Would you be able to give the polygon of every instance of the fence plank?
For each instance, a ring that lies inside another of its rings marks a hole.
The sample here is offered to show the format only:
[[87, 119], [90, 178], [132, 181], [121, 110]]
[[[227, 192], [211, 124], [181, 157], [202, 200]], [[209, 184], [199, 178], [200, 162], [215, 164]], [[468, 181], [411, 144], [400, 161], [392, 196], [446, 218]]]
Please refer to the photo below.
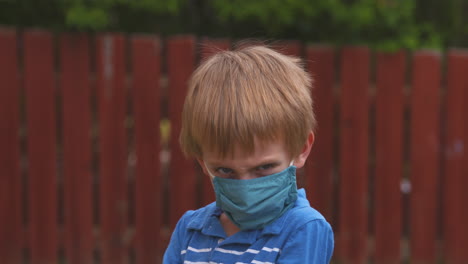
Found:
[[125, 120], [126, 110], [125, 67], [124, 54], [125, 48], [124, 37], [120, 35], [105, 34], [98, 37], [97, 54], [97, 81], [100, 136], [99, 144], [100, 152], [100, 215], [101, 231], [100, 244], [102, 251], [102, 264], [112, 264], [125, 263], [128, 257], [127, 252], [128, 241], [125, 236], [125, 231], [127, 224], [128, 211], [126, 167], [126, 137]]
[[0, 146], [2, 146], [2, 151], [0, 151], [0, 256], [0, 263], [11, 264], [16, 264], [21, 262], [21, 240], [22, 224], [21, 210], [22, 206], [21, 183], [21, 179], [19, 161], [20, 157], [19, 148], [19, 98], [20, 92], [19, 88], [18, 75], [17, 49], [16, 32], [12, 30], [0, 28], [0, 70], [0, 121]]
[[282, 41], [277, 41], [273, 43], [272, 47], [278, 51], [279, 52], [286, 55], [300, 57], [298, 58], [302, 58], [302, 47], [303, 47], [301, 42], [296, 40], [280, 40]]
[[207, 58], [217, 53], [217, 52], [230, 49], [231, 44], [230, 40], [226, 39], [217, 39], [203, 38], [199, 44], [200, 46], [200, 52], [201, 58], [202, 60]]
[[376, 263], [385, 264], [400, 263], [400, 244], [402, 225], [402, 198], [400, 190], [400, 184], [402, 176], [403, 148], [403, 119], [404, 97], [403, 91], [405, 82], [405, 56], [404, 52], [391, 53], [381, 53], [377, 54], [377, 76], [376, 113], [376, 155], [375, 188], [375, 209], [374, 213], [375, 225], [375, 259]]
[[[226, 39], [212, 39], [204, 38], [201, 43], [201, 52], [202, 60], [207, 58], [220, 51], [225, 50], [229, 50], [230, 46], [230, 41]], [[216, 200], [210, 177], [201, 174], [203, 186], [202, 193], [202, 205], [206, 205]]]
[[443, 225], [444, 231], [444, 255], [445, 263], [454, 264], [468, 263], [468, 256], [466, 252], [468, 244], [463, 242], [468, 233], [468, 229], [466, 225], [468, 219], [464, 218], [463, 213], [466, 209], [466, 202], [468, 198], [464, 189], [468, 186], [463, 184], [463, 175], [468, 175], [463, 173], [463, 169], [464, 155], [467, 155], [463, 145], [467, 141], [463, 139], [464, 119], [463, 105], [465, 101], [464, 92], [468, 87], [468, 75], [465, 73], [468, 68], [468, 53], [464, 51], [451, 50], [448, 54], [447, 84], [447, 93], [445, 102], [446, 110], [445, 114], [446, 126], [444, 158], [444, 174], [443, 181], [444, 190], [443, 209], [444, 221]]
[[197, 187], [197, 181], [193, 161], [186, 159], [180, 149], [178, 142], [181, 125], [181, 115], [184, 101], [187, 89], [187, 82], [194, 68], [195, 62], [195, 55], [194, 51], [195, 45], [195, 40], [193, 36], [179, 36], [168, 39], [168, 66], [169, 88], [169, 116], [171, 124], [170, 147], [171, 151], [171, 155], [169, 171], [169, 224], [171, 228], [175, 227], [178, 220], [184, 212], [190, 209], [195, 209], [198, 205], [196, 189]]
[[28, 139], [29, 181], [29, 218], [31, 257], [31, 264], [54, 263], [57, 258], [57, 195], [56, 172], [56, 158], [55, 143], [56, 137], [55, 98], [54, 61], [52, 34], [48, 32], [36, 31], [26, 31], [24, 38], [24, 67], [26, 98]]
[[313, 78], [313, 86], [312, 93], [314, 102], [314, 106], [318, 127], [315, 133], [316, 136], [314, 145], [305, 167], [305, 175], [307, 195], [311, 205], [319, 211], [330, 221], [332, 220], [333, 190], [333, 145], [334, 136], [334, 92], [333, 94], [335, 65], [334, 60], [335, 56], [334, 51], [331, 47], [309, 46], [306, 52], [307, 67]]
[[160, 168], [160, 154], [161, 150], [159, 125], [160, 119], [160, 94], [161, 48], [160, 39], [153, 37], [133, 37], [132, 42], [133, 57], [132, 61], [133, 71], [133, 101], [135, 124], [135, 139], [137, 160], [136, 167], [136, 263], [142, 264], [149, 263], [159, 263], [161, 256], [160, 230], [162, 229], [162, 180]]
[[60, 36], [61, 81], [63, 129], [64, 177], [65, 208], [65, 247], [67, 263], [92, 264], [93, 237], [92, 232], [92, 185], [91, 160], [90, 122], [91, 114], [89, 72], [89, 57], [88, 36], [83, 34], [78, 35], [64, 34]]
[[411, 263], [435, 263], [436, 259], [436, 246], [435, 241], [436, 237], [437, 205], [437, 201], [436, 196], [438, 192], [437, 188], [438, 184], [439, 162], [439, 90], [441, 77], [440, 66], [440, 55], [428, 52], [420, 52], [414, 54], [413, 69], [413, 87], [411, 98], [411, 130], [410, 134], [411, 146], [410, 145], [411, 176], [412, 188], [410, 200], [411, 215], [410, 220], [411, 239], [410, 243], [411, 253]]
[[[468, 247], [468, 227], [466, 224], [468, 221], [468, 210], [466, 210], [466, 204], [462, 204], [464, 205], [462, 212], [462, 221], [463, 223], [460, 229], [460, 234], [462, 238], [460, 246], [458, 247], [465, 250], [461, 250], [461, 262], [464, 263], [468, 262], [468, 250], [466, 250]], [[462, 194], [461, 201], [468, 201], [468, 193], [467, 189], [468, 183], [468, 177], [465, 176], [468, 175], [468, 152], [467, 147], [464, 147], [464, 156], [463, 161], [464, 159], [463, 175], [466, 177], [461, 177], [461, 183], [460, 185], [464, 187]], [[463, 137], [465, 144], [465, 146], [468, 141], [468, 93], [465, 87], [463, 96], [465, 104], [463, 108], [464, 118]]]
[[341, 93], [340, 140], [340, 163], [341, 167], [340, 180], [340, 215], [338, 249], [338, 257], [347, 263], [364, 263], [367, 258], [367, 233], [368, 218], [367, 214], [368, 190], [368, 104], [369, 61], [370, 57], [369, 50], [363, 47], [347, 47], [342, 50], [341, 73], [342, 82]]

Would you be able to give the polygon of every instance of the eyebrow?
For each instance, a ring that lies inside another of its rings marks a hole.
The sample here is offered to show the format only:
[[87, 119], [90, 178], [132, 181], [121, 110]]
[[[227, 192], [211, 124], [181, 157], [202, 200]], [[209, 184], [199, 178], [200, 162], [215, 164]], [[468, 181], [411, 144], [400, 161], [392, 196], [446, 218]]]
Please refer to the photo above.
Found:
[[[277, 160], [273, 159], [267, 159], [261, 162], [260, 162], [248, 169], [249, 170], [257, 168], [261, 166], [273, 164], [271, 165], [279, 165], [281, 162]], [[210, 164], [210, 166], [215, 167], [220, 167], [232, 169], [230, 166], [226, 166], [221, 163], [215, 162], [217, 163]]]

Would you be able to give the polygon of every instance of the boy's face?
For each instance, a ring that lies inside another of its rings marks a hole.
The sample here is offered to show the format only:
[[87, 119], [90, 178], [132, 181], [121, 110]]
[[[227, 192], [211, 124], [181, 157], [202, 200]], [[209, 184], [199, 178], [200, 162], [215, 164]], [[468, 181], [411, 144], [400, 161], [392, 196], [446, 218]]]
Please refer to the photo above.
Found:
[[304, 151], [294, 158], [289, 154], [283, 140], [267, 142], [262, 142], [256, 139], [254, 141], [254, 149], [253, 153], [249, 153], [238, 146], [234, 146], [234, 151], [233, 155], [228, 155], [223, 159], [216, 152], [205, 151], [203, 155], [203, 159], [197, 159], [202, 167], [205, 174], [209, 176], [209, 172], [216, 177], [236, 179], [251, 179], [266, 176], [280, 172], [290, 166], [291, 162], [298, 168], [303, 166], [308, 155], [313, 142], [313, 132], [305, 144]]

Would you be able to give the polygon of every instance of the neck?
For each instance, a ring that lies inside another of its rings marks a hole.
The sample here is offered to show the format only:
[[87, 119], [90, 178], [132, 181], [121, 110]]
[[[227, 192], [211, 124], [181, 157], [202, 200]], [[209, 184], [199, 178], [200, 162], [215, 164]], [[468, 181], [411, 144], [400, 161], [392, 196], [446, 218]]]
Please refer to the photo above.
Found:
[[231, 236], [240, 231], [239, 227], [236, 226], [229, 218], [225, 213], [222, 213], [220, 216], [220, 221], [225, 232], [228, 237]]

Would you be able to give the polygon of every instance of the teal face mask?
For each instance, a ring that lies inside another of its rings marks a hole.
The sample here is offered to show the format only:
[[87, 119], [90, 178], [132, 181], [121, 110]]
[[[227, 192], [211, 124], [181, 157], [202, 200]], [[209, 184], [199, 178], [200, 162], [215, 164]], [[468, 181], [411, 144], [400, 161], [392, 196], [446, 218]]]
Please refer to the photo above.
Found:
[[293, 206], [297, 198], [296, 173], [296, 166], [291, 166], [278, 173], [253, 179], [243, 180], [230, 179], [215, 177], [210, 173], [213, 180], [213, 184], [216, 195], [216, 205], [221, 208], [224, 212], [231, 220], [235, 224], [242, 230], [262, 228], [282, 216], [287, 210]]

